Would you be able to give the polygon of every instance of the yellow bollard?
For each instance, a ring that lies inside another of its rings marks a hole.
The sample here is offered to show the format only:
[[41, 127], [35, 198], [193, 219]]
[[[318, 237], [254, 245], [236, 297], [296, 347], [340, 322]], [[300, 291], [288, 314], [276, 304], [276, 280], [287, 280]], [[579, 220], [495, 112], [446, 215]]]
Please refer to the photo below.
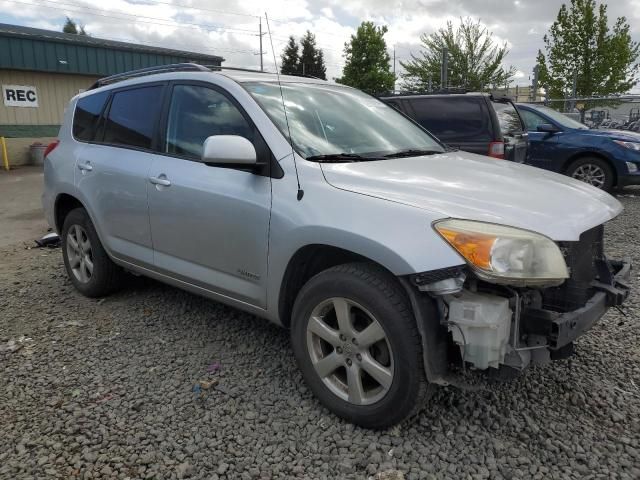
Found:
[[0, 141], [2, 148], [3, 159], [4, 165], [5, 170], [10, 171], [9, 160], [6, 145], [5, 137], [0, 137]]

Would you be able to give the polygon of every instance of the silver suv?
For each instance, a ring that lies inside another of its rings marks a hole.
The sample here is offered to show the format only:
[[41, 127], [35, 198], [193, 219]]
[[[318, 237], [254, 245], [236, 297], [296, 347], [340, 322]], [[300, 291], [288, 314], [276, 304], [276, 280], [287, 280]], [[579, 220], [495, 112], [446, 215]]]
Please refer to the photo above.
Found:
[[603, 254], [603, 224], [620, 213], [622, 205], [608, 194], [570, 178], [523, 165], [448, 149], [419, 125], [382, 102], [355, 89], [306, 78], [210, 69], [188, 64], [137, 71], [105, 79], [70, 102], [57, 143], [50, 145], [46, 158], [43, 202], [49, 223], [61, 234], [65, 267], [73, 284], [84, 296], [103, 296], [119, 288], [124, 271], [142, 274], [247, 311], [290, 329], [293, 351], [306, 382], [324, 405], [340, 416], [365, 427], [380, 428], [397, 423], [423, 406], [434, 385], [460, 384], [459, 371], [466, 365], [478, 370], [517, 370], [571, 354], [574, 341], [610, 308], [626, 300], [630, 263], [609, 261]]

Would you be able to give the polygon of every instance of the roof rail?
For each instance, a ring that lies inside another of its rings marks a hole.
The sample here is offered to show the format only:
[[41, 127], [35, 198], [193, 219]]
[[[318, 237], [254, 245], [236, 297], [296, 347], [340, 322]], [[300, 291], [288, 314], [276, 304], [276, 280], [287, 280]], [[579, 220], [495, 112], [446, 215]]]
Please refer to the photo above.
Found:
[[256, 73], [273, 73], [271, 72], [267, 72], [259, 70], [236, 67], [230, 67], [218, 65], [205, 65], [209, 70], [214, 71], [220, 71], [225, 70], [245, 72]]
[[89, 89], [90, 90], [106, 85], [120, 81], [132, 78], [161, 73], [183, 71], [211, 71], [211, 69], [203, 65], [192, 63], [180, 63], [176, 64], [163, 65], [134, 70], [117, 74], [102, 78], [96, 81]]
[[451, 87], [446, 88], [427, 91], [417, 91], [395, 92], [391, 92], [384, 94], [378, 95], [381, 97], [392, 97], [415, 96], [433, 95], [456, 94], [481, 93], [483, 92], [475, 92], [471, 90], [463, 88]]
[[[245, 72], [267, 74], [274, 74], [274, 72], [263, 71], [261, 70], [251, 69], [236, 67], [232, 67], [213, 65], [204, 65], [212, 71], [221, 71], [225, 70]], [[290, 74], [293, 76], [322, 80], [321, 78], [314, 76], [306, 74]]]

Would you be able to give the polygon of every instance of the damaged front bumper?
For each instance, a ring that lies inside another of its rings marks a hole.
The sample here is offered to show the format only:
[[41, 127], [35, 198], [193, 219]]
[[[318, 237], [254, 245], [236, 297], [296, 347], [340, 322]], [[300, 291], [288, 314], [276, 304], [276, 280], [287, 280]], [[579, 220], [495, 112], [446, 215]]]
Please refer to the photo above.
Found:
[[587, 268], [573, 261], [571, 279], [560, 286], [546, 289], [518, 288], [491, 285], [476, 279], [461, 267], [451, 268], [436, 272], [401, 279], [411, 301], [423, 343], [424, 365], [428, 380], [433, 383], [462, 385], [456, 366], [470, 365], [477, 370], [491, 369], [502, 371], [522, 370], [533, 364], [544, 364], [551, 360], [565, 358], [573, 353], [573, 342], [592, 327], [611, 307], [620, 307], [628, 298], [631, 261], [608, 261], [602, 252], [587, 258]]
[[541, 336], [547, 338], [547, 347], [552, 351], [560, 349], [570, 344], [593, 326], [606, 312], [611, 307], [618, 307], [622, 305], [629, 295], [629, 286], [630, 274], [632, 267], [630, 259], [626, 259], [622, 261], [603, 261], [600, 270], [600, 279], [591, 283], [595, 293], [589, 298], [584, 306], [575, 310], [567, 312], [558, 312], [543, 308], [527, 306], [522, 310], [520, 320], [523, 334]]

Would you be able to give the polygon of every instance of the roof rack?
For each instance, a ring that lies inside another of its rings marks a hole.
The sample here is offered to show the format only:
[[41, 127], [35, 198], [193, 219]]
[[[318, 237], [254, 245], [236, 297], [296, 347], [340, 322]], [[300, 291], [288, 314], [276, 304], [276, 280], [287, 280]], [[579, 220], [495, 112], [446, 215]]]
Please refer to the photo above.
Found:
[[254, 69], [250, 69], [237, 67], [230, 67], [218, 65], [204, 65], [211, 71], [218, 71], [225, 70], [245, 72], [254, 73], [273, 73]]
[[89, 90], [120, 81], [132, 78], [160, 73], [183, 71], [211, 71], [211, 69], [203, 65], [192, 63], [178, 63], [151, 67], [135, 70], [113, 75], [99, 79], [89, 88]]
[[[192, 63], [178, 63], [151, 67], [125, 72], [98, 79], [88, 90], [90, 90], [121, 81], [133, 78], [160, 73], [175, 72], [191, 72], [195, 71], [208, 72], [214, 72], [226, 70], [244, 72], [266, 74], [273, 73], [259, 70], [236, 67], [229, 67], [218, 65], [204, 65]], [[302, 77], [320, 79], [309, 75], [296, 75]]]
[[396, 92], [391, 92], [378, 96], [382, 97], [400, 97], [407, 96], [430, 95], [457, 94], [477, 93], [469, 89], [453, 87], [447, 88], [428, 91], [418, 91]]

